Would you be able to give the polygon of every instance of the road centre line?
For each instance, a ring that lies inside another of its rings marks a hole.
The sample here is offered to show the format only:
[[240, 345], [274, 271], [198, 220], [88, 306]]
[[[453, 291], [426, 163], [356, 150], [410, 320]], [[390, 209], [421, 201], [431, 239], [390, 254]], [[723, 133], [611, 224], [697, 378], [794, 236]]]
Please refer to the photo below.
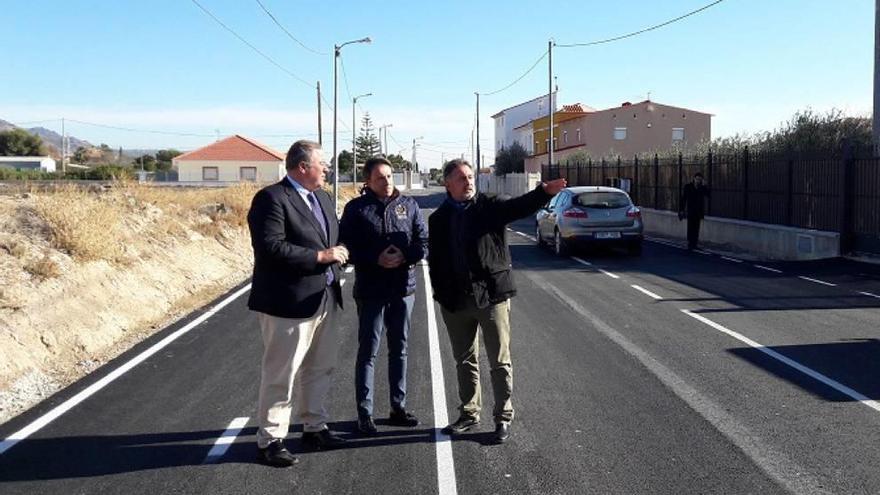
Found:
[[662, 297], [638, 285], [632, 284], [631, 287], [651, 297], [656, 300], [662, 300]]
[[875, 298], [880, 299], [880, 295], [879, 295], [869, 292], [860, 291], [859, 294]]
[[804, 374], [873, 409], [880, 413], [880, 402], [873, 400], [866, 396], [834, 380], [799, 363], [767, 347], [719, 324], [689, 310], [683, 309], [681, 311], [691, 317], [715, 329], [732, 337]]
[[220, 437], [216, 441], [203, 462], [203, 464], [208, 464], [217, 462], [226, 452], [247, 423], [249, 419], [248, 417], [239, 417], [233, 419]]
[[602, 269], [598, 269], [598, 271], [614, 279], [618, 279], [621, 277], [620, 276]]
[[530, 280], [539, 288], [552, 295], [576, 313], [597, 332], [612, 341], [640, 363], [671, 391], [727, 438], [769, 476], [794, 493], [829, 493], [805, 468], [794, 463], [786, 453], [776, 450], [750, 431], [748, 425], [743, 424], [718, 404], [691, 385], [676, 373], [600, 318], [537, 272], [524, 271], [523, 275]]
[[768, 267], [762, 265], [754, 264], [753, 266], [756, 268], [775, 273], [779, 274], [783, 273], [782, 271], [774, 268]]
[[835, 287], [837, 285], [836, 284], [804, 276], [799, 276], [798, 278], [808, 281], [820, 284], [827, 286]]
[[117, 368], [99, 380], [70, 398], [18, 431], [14, 433], [0, 443], [0, 455], [62, 415], [100, 390], [180, 337], [208, 319], [229, 304], [251, 289], [251, 283], [243, 287], [188, 324], [167, 336], [160, 341], [127, 362]]
[[699, 249], [695, 249], [694, 251], [701, 254], [708, 255], [712, 255], [713, 253], [703, 250]]
[[592, 263], [589, 262], [578, 257], [572, 256], [571, 259], [586, 266], [593, 266]]
[[724, 256], [720, 256], [721, 258], [721, 259], [737, 263], [741, 263], [743, 262], [742, 260]]
[[457, 495], [457, 489], [451, 440], [449, 436], [442, 433], [441, 429], [449, 423], [447, 411], [445, 386], [440, 351], [438, 330], [432, 290], [430, 283], [428, 265], [423, 260], [422, 264], [428, 327], [429, 349], [432, 383], [432, 393], [434, 413], [434, 435], [437, 459], [437, 468], [438, 490], [439, 495]]

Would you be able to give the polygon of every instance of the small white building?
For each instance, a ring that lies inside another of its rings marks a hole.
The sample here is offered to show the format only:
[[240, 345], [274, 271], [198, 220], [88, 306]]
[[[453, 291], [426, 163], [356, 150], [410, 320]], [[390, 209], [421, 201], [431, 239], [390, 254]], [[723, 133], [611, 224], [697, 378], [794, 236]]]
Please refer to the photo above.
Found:
[[[491, 116], [495, 123], [494, 129], [495, 135], [495, 153], [517, 141], [528, 150], [532, 140], [522, 141], [529, 133], [518, 128], [536, 119], [549, 114], [548, 96], [545, 95], [505, 109]], [[552, 104], [555, 111], [556, 108], [556, 93], [552, 93]]]
[[249, 181], [265, 183], [279, 181], [285, 174], [285, 155], [253, 140], [240, 135], [233, 135], [204, 147], [179, 155], [172, 160], [173, 168], [178, 170], [178, 182], [230, 182]]
[[20, 157], [0, 156], [0, 168], [7, 168], [22, 171], [33, 171], [56, 172], [56, 161], [48, 156]]

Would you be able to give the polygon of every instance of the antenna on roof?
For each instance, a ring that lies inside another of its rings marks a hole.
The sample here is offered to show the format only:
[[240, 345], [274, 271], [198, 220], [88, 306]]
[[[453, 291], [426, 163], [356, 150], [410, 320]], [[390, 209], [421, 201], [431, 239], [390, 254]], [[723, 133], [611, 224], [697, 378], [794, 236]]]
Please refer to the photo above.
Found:
[[215, 129], [216, 139], [216, 141], [219, 141], [220, 139], [220, 131], [219, 129]]
[[651, 91], [648, 91], [647, 94], [647, 100], [650, 101], [651, 99]]

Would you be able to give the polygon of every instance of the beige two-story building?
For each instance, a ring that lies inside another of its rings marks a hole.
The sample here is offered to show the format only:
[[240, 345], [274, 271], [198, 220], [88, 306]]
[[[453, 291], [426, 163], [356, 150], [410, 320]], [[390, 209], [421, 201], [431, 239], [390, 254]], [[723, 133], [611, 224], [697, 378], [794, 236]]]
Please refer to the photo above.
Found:
[[[700, 142], [711, 140], [711, 114], [646, 100], [635, 104], [627, 102], [618, 107], [603, 110], [587, 112], [554, 121], [553, 139], [554, 143], [554, 163], [563, 162], [578, 151], [592, 158], [610, 157], [617, 155], [628, 158], [638, 154], [657, 152], [673, 149], [685, 151], [692, 149]], [[548, 152], [547, 120], [545, 116], [542, 124], [533, 120], [533, 128], [543, 128], [543, 134], [535, 132], [535, 152], [526, 161], [526, 171], [540, 172], [542, 165], [548, 162]]]

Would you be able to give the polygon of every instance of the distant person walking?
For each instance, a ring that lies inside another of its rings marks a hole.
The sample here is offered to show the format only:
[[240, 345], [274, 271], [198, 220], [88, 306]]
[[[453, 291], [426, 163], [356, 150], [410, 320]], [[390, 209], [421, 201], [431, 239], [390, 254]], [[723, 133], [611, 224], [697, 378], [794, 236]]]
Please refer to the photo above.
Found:
[[706, 203], [710, 196], [709, 188], [703, 183], [703, 177], [701, 173], [694, 174], [692, 182], [685, 185], [681, 197], [680, 204], [679, 219], [687, 218], [687, 229], [688, 249], [692, 250], [697, 249], [701, 222], [705, 215], [705, 211]]

